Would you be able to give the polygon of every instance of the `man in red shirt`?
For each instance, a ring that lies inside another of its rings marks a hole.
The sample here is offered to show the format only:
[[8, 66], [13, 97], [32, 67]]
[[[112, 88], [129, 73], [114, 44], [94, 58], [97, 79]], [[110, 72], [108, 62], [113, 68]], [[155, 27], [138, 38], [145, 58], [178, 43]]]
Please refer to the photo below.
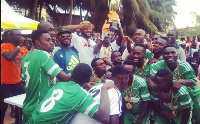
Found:
[[12, 30], [10, 33], [11, 42], [9, 43], [1, 44], [1, 124], [3, 124], [4, 120], [5, 112], [7, 110], [8, 104], [4, 103], [4, 99], [10, 96], [11, 93], [13, 96], [25, 93], [25, 88], [21, 81], [21, 77], [20, 79], [21, 73], [21, 61], [22, 59], [29, 51], [23, 47], [23, 38], [21, 32], [18, 30]]

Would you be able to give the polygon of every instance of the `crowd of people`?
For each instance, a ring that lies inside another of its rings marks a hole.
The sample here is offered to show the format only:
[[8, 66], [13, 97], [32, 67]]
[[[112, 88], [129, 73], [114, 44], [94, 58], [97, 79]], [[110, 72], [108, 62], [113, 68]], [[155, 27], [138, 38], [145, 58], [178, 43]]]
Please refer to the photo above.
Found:
[[8, 30], [4, 32], [1, 44], [1, 124], [3, 124], [6, 110], [9, 104], [4, 103], [4, 99], [12, 96], [27, 93], [23, 105], [23, 123], [28, 124], [48, 124], [53, 123], [62, 124], [66, 123], [73, 124], [97, 124], [101, 123], [120, 124], [200, 124], [200, 90], [197, 86], [197, 82], [199, 63], [199, 47], [195, 48], [200, 44], [200, 34], [194, 42], [186, 41], [186, 47], [177, 44], [178, 34], [177, 30], [171, 30], [164, 36], [157, 34], [150, 36], [143, 30], [135, 27], [130, 28], [125, 37], [120, 22], [118, 22], [116, 30], [103, 27], [101, 35], [94, 35], [92, 30], [94, 26], [88, 21], [84, 21], [79, 24], [63, 26], [59, 27], [55, 30], [53, 25], [48, 22], [42, 22], [38, 25], [37, 30], [33, 31], [30, 37], [24, 37], [18, 29]]

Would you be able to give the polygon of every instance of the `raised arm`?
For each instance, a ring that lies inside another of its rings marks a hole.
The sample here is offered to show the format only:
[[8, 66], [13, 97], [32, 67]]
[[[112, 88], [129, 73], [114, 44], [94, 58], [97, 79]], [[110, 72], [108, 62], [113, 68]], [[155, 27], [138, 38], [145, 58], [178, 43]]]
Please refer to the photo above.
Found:
[[99, 109], [94, 113], [93, 118], [103, 123], [110, 123], [110, 105], [108, 93], [108, 89], [112, 88], [114, 87], [114, 83], [112, 82], [107, 82], [101, 87], [100, 102]]
[[98, 39], [97, 40], [98, 42], [97, 43], [94, 47], [94, 53], [96, 56], [97, 52], [98, 54], [102, 46], [103, 42], [102, 40]]
[[120, 21], [118, 24], [119, 26], [118, 37], [116, 41], [116, 42], [118, 46], [122, 46], [123, 42], [123, 30], [121, 26], [121, 25]]

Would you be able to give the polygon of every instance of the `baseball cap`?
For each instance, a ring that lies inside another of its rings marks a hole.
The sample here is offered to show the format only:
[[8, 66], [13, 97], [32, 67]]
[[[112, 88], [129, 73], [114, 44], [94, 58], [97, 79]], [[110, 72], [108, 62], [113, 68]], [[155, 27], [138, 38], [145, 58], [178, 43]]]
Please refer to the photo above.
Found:
[[70, 29], [66, 26], [61, 26], [57, 28], [58, 35], [59, 34], [65, 32], [71, 33]]

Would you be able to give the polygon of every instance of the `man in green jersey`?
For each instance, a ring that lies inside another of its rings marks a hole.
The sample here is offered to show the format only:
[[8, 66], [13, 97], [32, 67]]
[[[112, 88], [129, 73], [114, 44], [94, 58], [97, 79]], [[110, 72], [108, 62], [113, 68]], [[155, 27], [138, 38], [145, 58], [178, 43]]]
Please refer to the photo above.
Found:
[[147, 64], [148, 65], [153, 64], [151, 63], [155, 63], [161, 60], [163, 60], [162, 54], [163, 54], [164, 47], [168, 45], [169, 43], [169, 39], [167, 37], [159, 36], [161, 37], [157, 38], [158, 39], [154, 41], [154, 43], [153, 48], [154, 46], [152, 53], [153, 51], [153, 58], [148, 61]]
[[141, 77], [146, 79], [147, 75], [149, 74], [151, 65], [147, 65], [148, 59], [145, 59], [146, 51], [145, 53], [146, 49], [146, 46], [143, 44], [135, 44], [131, 53], [130, 53], [128, 58], [126, 59], [133, 60], [135, 68], [134, 73], [135, 71], [135, 75], [137, 75]]
[[[172, 73], [168, 70], [164, 69], [162, 69], [158, 71], [155, 76], [155, 80], [156, 88], [158, 89], [155, 94], [151, 94], [152, 102], [151, 101], [153, 109], [158, 113], [154, 123], [157, 124], [168, 124], [173, 123], [175, 122], [177, 124], [191, 124], [191, 113], [193, 103], [189, 94], [186, 87], [184, 86], [182, 86], [178, 92], [175, 92], [171, 90], [171, 88], [173, 84], [173, 77]], [[163, 95], [162, 96], [160, 92], [162, 92], [167, 99], [163, 98]]]
[[125, 101], [126, 110], [125, 108], [124, 119], [124, 123], [127, 124], [133, 124], [131, 123], [138, 124], [148, 124], [149, 118], [149, 114], [148, 110], [150, 101], [150, 96], [146, 82], [146, 80], [145, 79], [140, 77], [141, 76], [134, 75], [134, 67], [133, 62], [130, 61], [132, 60], [128, 60], [124, 62], [123, 65], [127, 70], [129, 73], [129, 81], [128, 85], [122, 95], [126, 102]]
[[51, 123], [64, 124], [68, 123], [69, 119], [76, 113], [74, 112], [80, 112], [85, 114], [103, 123], [109, 123], [110, 119], [110, 106], [108, 92], [109, 89], [114, 87], [114, 85], [113, 81], [109, 81], [107, 82], [102, 86], [100, 96], [101, 94], [100, 104], [98, 105], [89, 93], [83, 89], [82, 88], [82, 87], [85, 83], [90, 81], [90, 77], [92, 73], [92, 70], [89, 65], [83, 63], [79, 63], [74, 69], [72, 73], [71, 80], [72, 81], [66, 82], [60, 82], [54, 85], [48, 92], [44, 98], [33, 112], [31, 117], [27, 123], [28, 124], [49, 124]]
[[48, 91], [53, 85], [52, 77], [58, 76], [56, 77], [61, 81], [69, 81], [71, 76], [66, 74], [52, 59], [48, 52], [51, 52], [53, 49], [53, 43], [50, 36], [47, 31], [43, 30], [37, 30], [32, 33], [32, 40], [35, 46], [35, 50], [32, 51], [23, 58], [21, 63], [22, 67], [22, 79], [24, 79], [26, 84], [26, 97], [23, 104], [23, 121], [26, 122], [33, 111], [39, 103], [44, 97]]
[[194, 104], [193, 107], [193, 120], [195, 120], [195, 122], [200, 123], [200, 110], [199, 112], [200, 108], [199, 102], [200, 100], [200, 91], [198, 87], [196, 85], [196, 76], [192, 67], [188, 63], [181, 60], [177, 60], [177, 52], [176, 48], [172, 45], [167, 45], [169, 46], [166, 46], [163, 52], [163, 59], [165, 60], [160, 61], [155, 64], [154, 65], [150, 72], [150, 73], [147, 78], [147, 82], [149, 90], [156, 92], [154, 77], [158, 70], [159, 71], [161, 69], [168, 69], [173, 75], [173, 83], [174, 81], [172, 88], [173, 91], [178, 92], [180, 89], [182, 85], [186, 86], [192, 99]]

